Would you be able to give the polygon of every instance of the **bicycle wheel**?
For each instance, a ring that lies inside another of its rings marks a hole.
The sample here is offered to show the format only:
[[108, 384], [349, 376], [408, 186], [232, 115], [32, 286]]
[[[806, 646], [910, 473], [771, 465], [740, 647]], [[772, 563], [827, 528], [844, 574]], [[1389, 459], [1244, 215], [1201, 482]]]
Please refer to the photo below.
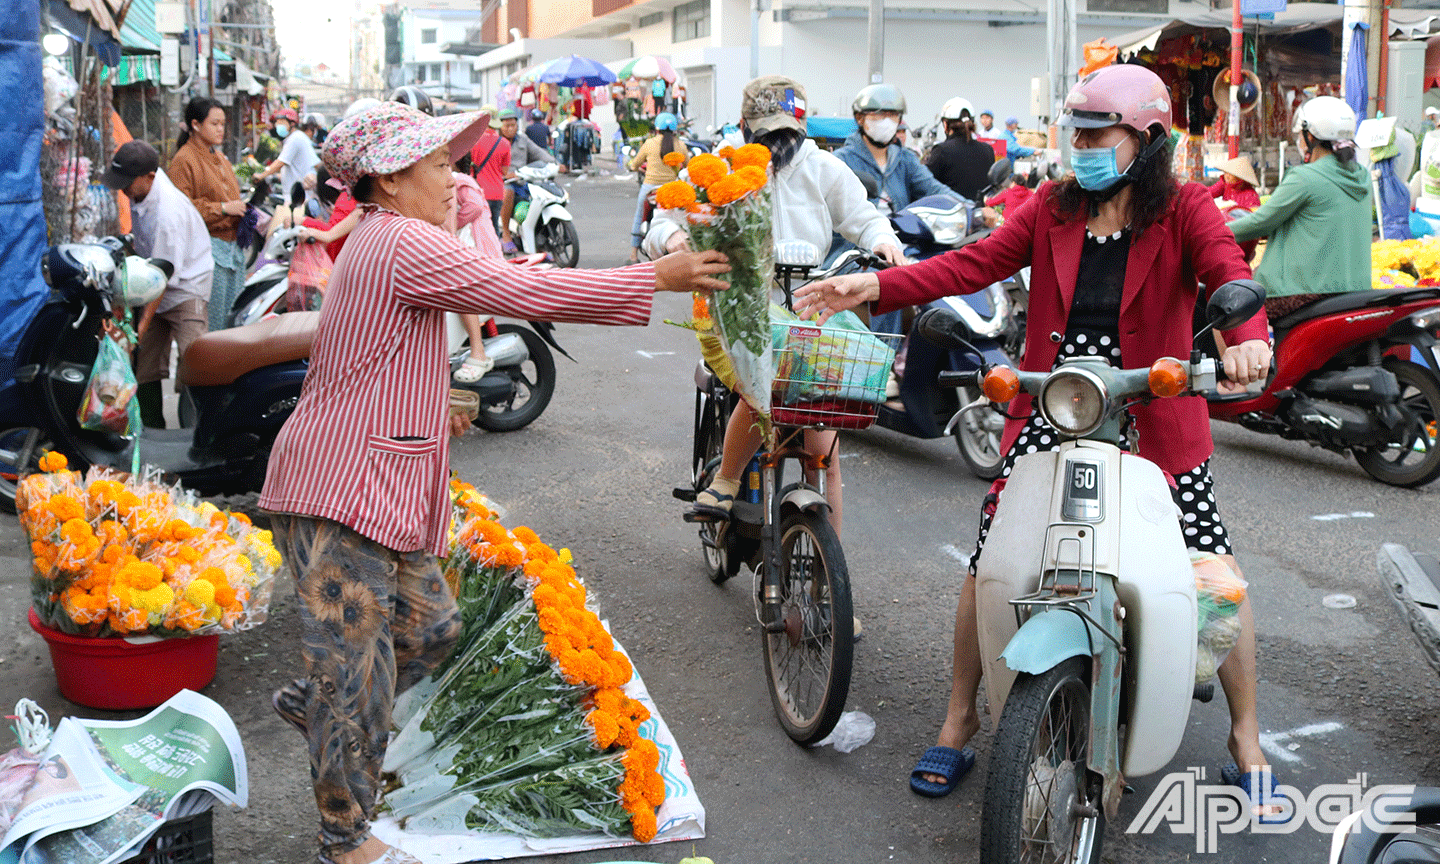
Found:
[[776, 633], [762, 632], [767, 677], [771, 686], [771, 700], [784, 730], [796, 743], [809, 747], [830, 734], [845, 706], [852, 672], [853, 615], [847, 570], [839, 541], [825, 516], [807, 512], [789, 515], [782, 524], [779, 556], [782, 600], [781, 619], [784, 628]]
[[[692, 468], [694, 489], [698, 493], [710, 485], [720, 464], [727, 417], [724, 392], [712, 390], [701, 394], [702, 402], [697, 413], [696, 443]], [[728, 524], [719, 522], [701, 522], [698, 529], [706, 575], [714, 584], [722, 584], [737, 573], [741, 562], [739, 556], [734, 555]]]
[[1090, 693], [1086, 675], [1086, 658], [1072, 657], [1039, 675], [1019, 674], [1008, 696], [992, 750], [982, 819], [980, 859], [988, 864], [1084, 864], [1099, 861], [1105, 821], [1097, 789], [1087, 770]]

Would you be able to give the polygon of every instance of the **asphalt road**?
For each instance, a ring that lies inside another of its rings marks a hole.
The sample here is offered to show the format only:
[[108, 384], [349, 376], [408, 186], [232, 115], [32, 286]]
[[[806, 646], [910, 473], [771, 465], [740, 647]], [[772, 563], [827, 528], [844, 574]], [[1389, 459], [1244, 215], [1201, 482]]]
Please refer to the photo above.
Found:
[[[696, 356], [693, 336], [660, 320], [688, 318], [688, 299], [667, 296], [642, 330], [562, 325], [557, 335], [579, 364], [562, 360], [555, 402], [531, 428], [506, 435], [474, 434], [452, 446], [452, 465], [509, 509], [508, 525], [529, 524], [551, 545], [568, 546], [617, 637], [626, 645], [678, 741], [707, 814], [707, 837], [692, 848], [722, 864], [975, 861], [990, 729], [974, 740], [981, 755], [974, 771], [948, 799], [925, 800], [907, 791], [908, 771], [938, 729], [948, 685], [954, 602], [985, 484], [971, 477], [949, 441], [918, 441], [880, 430], [847, 435], [843, 444], [846, 503], [845, 545], [857, 611], [865, 623], [848, 707], [875, 717], [875, 740], [850, 754], [794, 747], [773, 720], [746, 576], [716, 588], [701, 573], [699, 542], [669, 490], [686, 479]], [[1377, 578], [1373, 556], [1383, 541], [1440, 549], [1440, 486], [1411, 492], [1378, 485], [1345, 458], [1229, 427], [1215, 428], [1217, 493], [1256, 604], [1260, 645], [1260, 719], [1279, 778], [1303, 791], [1346, 782], [1440, 784], [1439, 688]], [[219, 677], [205, 692], [232, 713], [245, 738], [251, 770], [250, 807], [216, 814], [216, 860], [290, 864], [313, 860], [314, 811], [301, 739], [272, 713], [268, 694], [299, 667], [292, 582], [279, 585], [269, 624], [222, 641]], [[22, 622], [28, 599], [28, 550], [10, 518], [0, 521], [0, 615], [14, 626], [0, 637], [0, 708], [28, 695], [59, 715], [126, 716], [77, 708], [58, 697], [43, 643]], [[571, 184], [584, 267], [612, 266], [623, 261], [635, 186], [622, 181], [586, 179]], [[1165, 773], [1138, 779], [1107, 833], [1105, 858], [1114, 862], [1188, 861], [1199, 857], [1195, 836], [1161, 824], [1151, 834], [1126, 833]], [[1224, 834], [1207, 861], [1319, 862], [1330, 839], [1306, 825], [1290, 835]], [[1166, 772], [1207, 771], [1204, 783], [1217, 783], [1228, 726], [1223, 698], [1193, 708], [1186, 742]], [[673, 863], [692, 853], [688, 843], [537, 859], [545, 864], [582, 864], [623, 859]], [[1354, 608], [1330, 609], [1321, 601], [1338, 592], [1355, 597]]]

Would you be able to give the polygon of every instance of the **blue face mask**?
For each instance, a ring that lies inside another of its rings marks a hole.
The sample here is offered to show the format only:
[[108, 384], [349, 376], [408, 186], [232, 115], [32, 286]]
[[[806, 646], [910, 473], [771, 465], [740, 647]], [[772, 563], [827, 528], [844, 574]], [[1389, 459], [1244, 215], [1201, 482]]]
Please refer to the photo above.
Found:
[[1108, 191], [1121, 181], [1123, 173], [1117, 169], [1116, 159], [1117, 147], [1103, 148], [1072, 149], [1070, 160], [1072, 168], [1080, 185], [1088, 191], [1101, 192]]
[[276, 136], [281, 139], [285, 138], [289, 133], [289, 127], [285, 124], [276, 124], [275, 128]]

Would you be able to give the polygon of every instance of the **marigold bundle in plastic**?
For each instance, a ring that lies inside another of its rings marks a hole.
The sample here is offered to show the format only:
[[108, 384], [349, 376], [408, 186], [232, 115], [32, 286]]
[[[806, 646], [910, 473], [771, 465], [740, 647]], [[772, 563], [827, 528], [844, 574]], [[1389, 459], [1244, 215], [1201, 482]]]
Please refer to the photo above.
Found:
[[1388, 240], [1374, 242], [1371, 251], [1372, 275], [1372, 288], [1384, 289], [1440, 286], [1440, 239], [1428, 237], [1411, 240]]
[[67, 469], [64, 455], [51, 452], [41, 459], [42, 472], [23, 478], [17, 490], [17, 509], [30, 541], [32, 560], [32, 603], [42, 624], [65, 633], [92, 636], [138, 635], [179, 636], [239, 631], [259, 625], [266, 619], [273, 581], [283, 563], [269, 531], [257, 530], [243, 514], [225, 512], [178, 489], [94, 466], [83, 476]]
[[452, 497], [457, 503], [451, 549], [445, 565], [447, 579], [453, 578], [463, 621], [461, 636], [447, 663], [398, 699], [393, 714], [398, 731], [387, 752], [384, 768], [393, 781], [384, 806], [411, 831], [453, 834], [456, 826], [542, 838], [597, 831], [647, 842], [657, 833], [655, 810], [666, 797], [656, 745], [644, 734], [650, 711], [623, 690], [634, 674], [630, 663], [588, 604], [587, 590], [574, 571], [569, 551], [550, 548], [529, 528], [504, 529], [493, 506], [468, 485], [452, 477]]

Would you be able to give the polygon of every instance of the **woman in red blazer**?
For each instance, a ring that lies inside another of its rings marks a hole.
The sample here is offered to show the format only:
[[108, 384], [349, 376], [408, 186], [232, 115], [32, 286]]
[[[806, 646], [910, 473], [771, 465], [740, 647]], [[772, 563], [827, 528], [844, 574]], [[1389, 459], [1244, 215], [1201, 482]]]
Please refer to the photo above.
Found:
[[[1156, 75], [1136, 65], [1109, 66], [1086, 77], [1069, 93], [1061, 125], [1074, 128], [1073, 177], [1043, 186], [984, 241], [906, 268], [834, 278], [803, 287], [796, 293], [800, 312], [828, 315], [869, 301], [876, 314], [982, 288], [1032, 267], [1024, 370], [1047, 371], [1069, 355], [1099, 355], [1127, 368], [1146, 366], [1162, 356], [1188, 357], [1192, 340], [1191, 321], [1200, 282], [1212, 289], [1253, 275], [1205, 187], [1173, 180], [1166, 141], [1170, 122], [1169, 93]], [[1238, 573], [1214, 500], [1208, 462], [1213, 447], [1205, 401], [1198, 396], [1155, 401], [1132, 410], [1139, 452], [1176, 478], [1175, 501], [1184, 514], [1187, 546], [1223, 556]], [[938, 746], [927, 750], [911, 777], [915, 792], [934, 797], [947, 794], [975, 761], [965, 744], [979, 728], [976, 697], [981, 671], [975, 616], [974, 579], [965, 580], [955, 626], [954, 684]], [[1248, 603], [1240, 610], [1245, 632], [1219, 673], [1232, 714], [1229, 748], [1238, 766], [1261, 768], [1267, 764], [1258, 742], [1252, 614]], [[1264, 312], [1224, 334], [1224, 368], [1237, 387], [1266, 376], [1271, 356]], [[1016, 454], [1058, 447], [1059, 437], [1038, 415], [1031, 417], [1031, 398], [1024, 394], [1014, 401], [1001, 446], [1007, 453], [1000, 489]], [[990, 523], [987, 513], [970, 567], [972, 576]], [[1257, 806], [1272, 801], [1268, 788], [1250, 796]], [[1238, 772], [1247, 792], [1250, 774]]]

